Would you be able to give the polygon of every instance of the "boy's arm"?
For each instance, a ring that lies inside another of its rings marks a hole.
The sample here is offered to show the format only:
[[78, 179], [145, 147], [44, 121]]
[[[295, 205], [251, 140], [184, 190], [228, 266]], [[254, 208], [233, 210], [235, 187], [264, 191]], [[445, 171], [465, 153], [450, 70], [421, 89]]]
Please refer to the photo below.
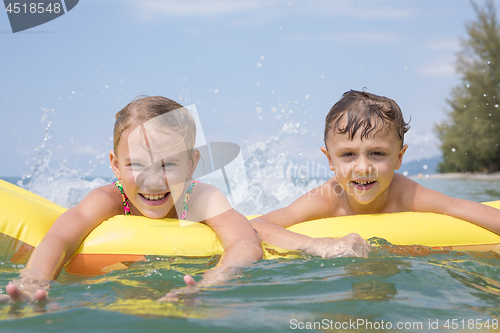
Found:
[[288, 206], [265, 214], [250, 221], [252, 225], [262, 239], [269, 244], [292, 250], [297, 250], [304, 251], [307, 243], [312, 239], [310, 237], [284, 229], [298, 223], [326, 217], [334, 216], [336, 199], [328, 195], [329, 182], [310, 191], [299, 198]]
[[262, 220], [283, 228], [287, 228], [298, 223], [323, 218], [335, 216], [338, 205], [338, 198], [332, 191], [330, 182], [328, 182], [303, 195], [288, 206], [268, 213], [253, 220]]
[[429, 189], [417, 184], [413, 204], [413, 211], [422, 212], [432, 212], [452, 216], [472, 223], [500, 235], [500, 210], [480, 203], [458, 198], [454, 198], [433, 190]]
[[357, 234], [352, 234], [339, 238], [314, 238], [287, 230], [286, 228], [295, 224], [307, 221], [335, 216], [335, 212], [337, 207], [337, 199], [331, 191], [329, 182], [303, 195], [289, 206], [269, 213], [249, 221], [262, 239], [269, 244], [283, 248], [293, 250], [297, 250], [326, 258], [342, 256], [366, 256], [369, 250], [368, 244]]

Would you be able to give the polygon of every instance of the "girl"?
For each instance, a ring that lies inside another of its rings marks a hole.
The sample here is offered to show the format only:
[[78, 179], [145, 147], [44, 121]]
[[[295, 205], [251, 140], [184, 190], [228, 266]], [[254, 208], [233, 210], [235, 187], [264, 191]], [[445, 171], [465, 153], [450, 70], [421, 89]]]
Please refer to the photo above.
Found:
[[[217, 266], [205, 273], [198, 285], [211, 284], [227, 280], [233, 276], [231, 268], [246, 266], [262, 257], [262, 250], [255, 232], [245, 217], [232, 209], [224, 195], [215, 187], [191, 179], [200, 157], [198, 151], [194, 149], [196, 130], [195, 123], [188, 110], [170, 99], [158, 96], [138, 98], [130, 103], [116, 115], [114, 130], [114, 150], [110, 152], [110, 164], [119, 182], [98, 188], [90, 192], [78, 205], [62, 214], [57, 220], [34, 251], [19, 278], [11, 282], [6, 288], [9, 299], [14, 301], [43, 300], [47, 299], [50, 280], [56, 279], [63, 267], [91, 231], [104, 221], [116, 215], [135, 215], [158, 219], [165, 218], [176, 218], [205, 223], [212, 228], [219, 238], [225, 250]], [[196, 291], [196, 283], [192, 277], [186, 275], [187, 292]]]

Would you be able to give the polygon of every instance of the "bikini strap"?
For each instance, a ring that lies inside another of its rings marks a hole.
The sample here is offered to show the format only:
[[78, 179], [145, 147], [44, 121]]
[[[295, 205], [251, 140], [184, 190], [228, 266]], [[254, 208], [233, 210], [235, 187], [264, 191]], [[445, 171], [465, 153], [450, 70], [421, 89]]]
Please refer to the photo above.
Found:
[[189, 186], [186, 192], [185, 197], [183, 204], [183, 210], [180, 216], [180, 219], [183, 220], [186, 218], [188, 207], [189, 202], [191, 194], [193, 189], [196, 184], [200, 183], [200, 181], [194, 180]]
[[120, 181], [117, 181], [113, 183], [120, 191], [122, 195], [124, 211], [124, 215], [131, 215], [130, 211], [129, 200], [125, 193], [124, 192], [123, 187]]

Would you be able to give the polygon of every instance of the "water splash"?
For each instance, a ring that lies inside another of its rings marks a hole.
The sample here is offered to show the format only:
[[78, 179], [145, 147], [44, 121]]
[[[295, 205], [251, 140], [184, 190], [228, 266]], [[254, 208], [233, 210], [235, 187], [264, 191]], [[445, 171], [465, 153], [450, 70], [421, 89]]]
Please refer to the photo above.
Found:
[[[266, 213], [289, 205], [301, 195], [319, 185], [323, 181], [312, 174], [309, 169], [309, 162], [304, 162], [295, 163], [289, 153], [283, 149], [283, 140], [292, 135], [304, 135], [309, 132], [304, 126], [297, 122], [289, 121], [283, 125], [279, 133], [266, 140], [250, 144], [246, 141], [246, 148], [249, 158], [236, 168], [231, 183], [231, 188], [235, 189], [232, 193], [243, 193], [247, 194], [245, 198], [236, 198], [235, 202], [241, 202], [234, 208], [246, 215]], [[88, 172], [68, 167], [66, 159], [62, 160], [57, 166], [53, 166], [54, 162], [53, 153], [48, 144], [52, 137], [52, 123], [51, 116], [55, 112], [44, 107], [40, 107], [43, 112], [41, 120], [45, 127], [45, 134], [43, 140], [34, 150], [38, 153], [28, 172], [24, 174], [18, 184], [30, 191], [67, 208], [74, 207], [93, 189], [110, 183], [112, 179], [90, 178], [90, 174], [98, 164], [106, 163], [105, 153], [95, 156], [93, 164]]]
[[290, 204], [303, 194], [319, 185], [322, 181], [311, 176], [310, 171], [300, 172], [306, 168], [303, 163], [295, 163], [283, 148], [283, 139], [288, 135], [303, 135], [307, 133], [307, 129], [292, 121], [286, 123], [277, 135], [271, 137], [265, 141], [260, 141], [252, 144], [245, 142], [249, 157], [236, 171], [232, 180], [233, 185], [237, 189], [242, 186], [248, 186], [248, 194], [245, 200], [234, 208], [245, 215], [261, 214], [284, 207]]
[[45, 124], [45, 134], [42, 143], [34, 149], [38, 155], [34, 159], [35, 163], [32, 165], [27, 173], [23, 173], [22, 178], [18, 183], [18, 185], [30, 191], [67, 208], [71, 208], [77, 204], [93, 189], [109, 183], [109, 180], [98, 178], [91, 180], [86, 179], [97, 165], [105, 162], [105, 153], [95, 156], [93, 164], [89, 171], [83, 172], [79, 169], [72, 169], [68, 167], [66, 159], [62, 160], [57, 167], [51, 167], [51, 163], [53, 152], [48, 148], [47, 144], [52, 137], [52, 132], [51, 128], [52, 122], [50, 116], [56, 113], [40, 105], [43, 114], [40, 121]]

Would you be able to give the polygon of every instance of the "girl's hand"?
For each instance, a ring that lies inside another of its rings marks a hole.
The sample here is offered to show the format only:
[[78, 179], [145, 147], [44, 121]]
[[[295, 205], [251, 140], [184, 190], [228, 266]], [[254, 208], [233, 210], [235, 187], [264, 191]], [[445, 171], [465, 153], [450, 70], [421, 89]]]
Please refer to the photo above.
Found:
[[204, 273], [203, 277], [204, 278], [197, 283], [192, 276], [188, 275], [184, 275], [184, 282], [186, 283], [186, 287], [184, 287], [172, 290], [163, 297], [158, 300], [159, 302], [172, 301], [176, 301], [184, 297], [190, 297], [195, 295], [200, 292], [200, 287], [204, 287], [211, 286], [223, 283], [235, 277], [237, 270], [233, 268], [223, 267], [215, 267]]
[[0, 302], [31, 302], [44, 301], [48, 299], [48, 291], [50, 288], [50, 282], [39, 270], [33, 269], [27, 269], [22, 272], [19, 278], [12, 281], [6, 286], [7, 295], [0, 295]]
[[188, 296], [190, 296], [198, 293], [199, 289], [197, 288], [197, 284], [193, 277], [189, 275], [185, 275], [184, 278], [184, 282], [186, 283], [186, 287], [175, 289], [166, 294], [167, 295], [161, 298], [157, 300], [160, 302], [169, 302], [176, 301], [183, 297]]
[[352, 233], [340, 238], [331, 238], [327, 237], [323, 238], [312, 238], [306, 241], [302, 249], [306, 253], [311, 255], [320, 256], [323, 258], [350, 257], [367, 257], [370, 250], [370, 245], [358, 234]]

